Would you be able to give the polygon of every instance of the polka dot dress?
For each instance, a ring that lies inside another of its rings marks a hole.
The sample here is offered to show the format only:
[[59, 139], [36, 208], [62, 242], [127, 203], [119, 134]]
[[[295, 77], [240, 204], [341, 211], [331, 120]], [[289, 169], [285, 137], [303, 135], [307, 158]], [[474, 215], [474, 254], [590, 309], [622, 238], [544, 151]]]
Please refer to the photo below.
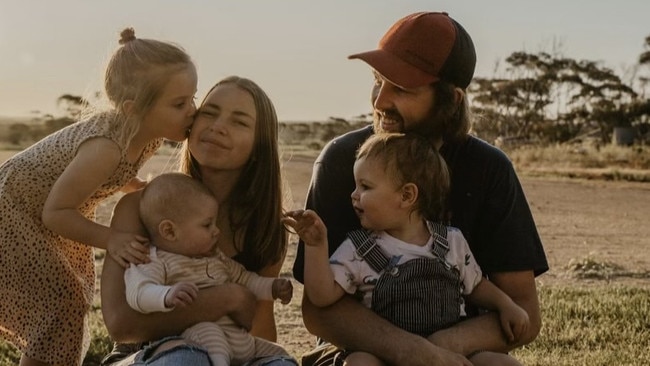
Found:
[[[0, 168], [0, 335], [13, 344], [23, 353], [32, 358], [56, 365], [80, 365], [89, 344], [87, 317], [94, 295], [95, 272], [93, 251], [91, 247], [61, 237], [46, 228], [41, 221], [41, 213], [46, 199], [52, 186], [73, 158], [80, 144], [90, 138], [105, 137], [118, 142], [113, 114], [107, 113], [95, 116], [67, 127], [47, 137], [8, 160]], [[149, 143], [138, 162], [130, 163], [123, 158], [111, 179], [99, 188], [79, 210], [85, 216], [93, 221], [97, 205], [103, 200], [113, 194], [134, 177], [142, 165], [157, 149], [163, 141], [157, 140]]]

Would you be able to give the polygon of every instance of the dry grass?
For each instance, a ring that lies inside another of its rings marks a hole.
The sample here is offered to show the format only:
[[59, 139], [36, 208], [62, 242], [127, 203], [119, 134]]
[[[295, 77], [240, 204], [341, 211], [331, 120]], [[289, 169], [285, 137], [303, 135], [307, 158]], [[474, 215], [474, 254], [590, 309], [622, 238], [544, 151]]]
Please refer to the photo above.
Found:
[[546, 147], [526, 146], [506, 151], [516, 168], [524, 174], [539, 176], [551, 176], [573, 178], [633, 181], [641, 182], [650, 182], [650, 146], [636, 146], [630, 147], [611, 145], [605, 145], [601, 147], [594, 145], [552, 145]]

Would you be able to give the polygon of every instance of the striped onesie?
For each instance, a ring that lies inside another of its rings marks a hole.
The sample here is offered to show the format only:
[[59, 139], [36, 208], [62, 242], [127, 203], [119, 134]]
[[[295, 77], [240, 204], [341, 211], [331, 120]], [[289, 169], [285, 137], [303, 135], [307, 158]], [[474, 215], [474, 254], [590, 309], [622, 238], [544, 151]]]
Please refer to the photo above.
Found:
[[[172, 311], [164, 305], [164, 298], [171, 285], [180, 282], [193, 282], [200, 288], [204, 288], [232, 282], [247, 286], [260, 300], [272, 300], [272, 285], [275, 278], [263, 277], [247, 270], [240, 264], [227, 256], [219, 249], [213, 257], [193, 258], [152, 248], [150, 254], [151, 262], [135, 266], [131, 265], [125, 272], [126, 293], [127, 301], [131, 307], [140, 312]], [[224, 316], [216, 322], [205, 322], [199, 323], [185, 330], [183, 337], [205, 347], [215, 365], [238, 365], [257, 357], [288, 354], [280, 345], [251, 335], [246, 330], [235, 323], [230, 317]]]

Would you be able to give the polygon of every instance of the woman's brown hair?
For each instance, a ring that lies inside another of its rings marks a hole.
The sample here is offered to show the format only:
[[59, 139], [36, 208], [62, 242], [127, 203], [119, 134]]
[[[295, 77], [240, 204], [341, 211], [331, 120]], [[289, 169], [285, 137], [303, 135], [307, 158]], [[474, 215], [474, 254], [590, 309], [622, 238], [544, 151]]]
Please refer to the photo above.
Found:
[[[287, 242], [287, 233], [281, 222], [282, 214], [282, 197], [281, 170], [278, 147], [278, 121], [274, 106], [267, 94], [255, 83], [248, 79], [231, 75], [215, 84], [206, 96], [216, 87], [226, 84], [233, 84], [247, 92], [253, 97], [257, 116], [254, 145], [251, 156], [243, 169], [238, 181], [234, 188], [230, 199], [235, 206], [230, 213], [230, 221], [235, 240], [235, 247], [240, 251], [237, 259], [249, 270], [256, 271], [264, 267], [281, 261], [286, 252]], [[191, 155], [187, 143], [185, 141], [181, 162], [181, 171], [201, 180], [199, 164]]]

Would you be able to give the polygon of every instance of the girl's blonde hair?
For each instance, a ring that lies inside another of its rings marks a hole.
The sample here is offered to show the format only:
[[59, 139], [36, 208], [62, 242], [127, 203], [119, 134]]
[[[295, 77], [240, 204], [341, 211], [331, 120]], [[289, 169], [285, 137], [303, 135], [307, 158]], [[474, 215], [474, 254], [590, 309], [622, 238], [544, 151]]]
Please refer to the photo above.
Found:
[[[255, 141], [252, 152], [232, 193], [230, 199], [234, 206], [230, 213], [230, 221], [235, 240], [235, 245], [240, 254], [237, 259], [249, 270], [256, 271], [266, 266], [279, 262], [285, 255], [287, 243], [287, 234], [281, 222], [282, 214], [282, 198], [281, 169], [278, 148], [278, 121], [274, 106], [267, 94], [255, 83], [248, 79], [231, 75], [215, 84], [206, 95], [219, 86], [227, 84], [233, 84], [250, 94], [253, 98], [257, 115], [255, 134]], [[186, 139], [181, 153], [180, 170], [198, 179], [202, 179], [199, 164], [192, 156]]]
[[446, 201], [450, 188], [450, 175], [445, 161], [429, 140], [414, 133], [405, 134], [401, 133], [375, 133], [362, 144], [357, 153], [357, 158], [375, 159], [384, 166], [386, 173], [395, 181], [398, 186], [402, 186], [407, 183], [414, 183], [418, 189], [418, 198], [413, 211], [418, 211], [426, 220], [439, 222], [447, 220], [446, 209]]
[[[173, 75], [189, 68], [194, 68], [194, 64], [190, 57], [180, 46], [169, 43], [151, 39], [140, 39], [135, 37], [135, 32], [133, 28], [126, 28], [121, 32], [120, 47], [115, 51], [110, 59], [105, 72], [104, 83], [105, 94], [117, 113], [117, 125], [119, 139], [126, 147], [139, 128], [140, 122], [153, 106], [165, 86]], [[130, 101], [134, 104], [128, 114], [124, 109], [125, 101]]]

